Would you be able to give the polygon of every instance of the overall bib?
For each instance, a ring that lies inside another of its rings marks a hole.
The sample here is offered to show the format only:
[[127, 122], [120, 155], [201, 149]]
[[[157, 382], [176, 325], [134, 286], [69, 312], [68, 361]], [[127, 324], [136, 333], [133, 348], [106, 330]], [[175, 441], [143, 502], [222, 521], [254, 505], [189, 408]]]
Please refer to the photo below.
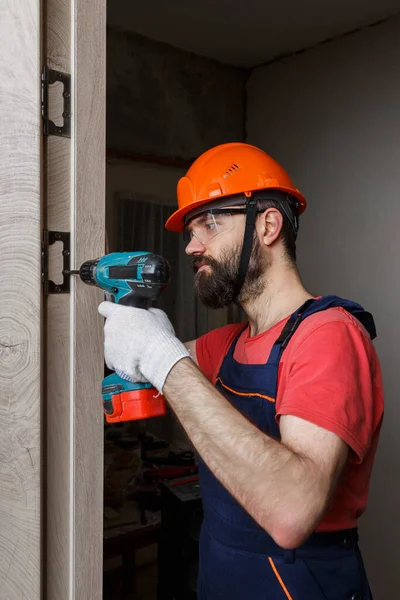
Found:
[[[198, 585], [198, 600], [372, 600], [357, 541], [357, 529], [312, 534], [304, 544], [295, 550], [283, 550], [273, 540], [250, 516], [218, 481], [199, 457], [199, 468], [203, 502], [204, 516], [200, 539], [200, 561]], [[235, 408], [248, 418], [263, 432], [276, 439], [281, 439], [276, 419], [275, 401], [277, 393], [278, 368], [283, 351], [302, 320], [314, 313], [332, 307], [342, 307], [360, 320], [373, 339], [376, 335], [372, 316], [357, 304], [331, 295], [315, 300], [309, 300], [291, 316], [273, 347], [266, 364], [252, 365], [238, 363], [234, 358], [234, 350], [241, 332], [236, 336], [222, 364], [216, 380], [216, 386]]]

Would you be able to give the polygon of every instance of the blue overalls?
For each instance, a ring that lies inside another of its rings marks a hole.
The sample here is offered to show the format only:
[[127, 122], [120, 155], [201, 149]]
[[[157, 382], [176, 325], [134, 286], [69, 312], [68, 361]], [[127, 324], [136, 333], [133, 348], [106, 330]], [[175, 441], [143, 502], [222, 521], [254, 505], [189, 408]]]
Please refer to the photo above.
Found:
[[[357, 541], [357, 529], [328, 533], [315, 533], [297, 550], [284, 550], [261, 528], [217, 480], [200, 458], [199, 467], [204, 513], [200, 542], [200, 561], [198, 585], [198, 600], [372, 600]], [[233, 359], [235, 347], [241, 332], [237, 335], [224, 359], [216, 380], [217, 387], [232, 404], [261, 430], [273, 438], [280, 439], [280, 432], [275, 418], [276, 414], [275, 403], [259, 396], [265, 396], [275, 399], [277, 394], [278, 366], [285, 347], [303, 319], [316, 312], [332, 307], [342, 307], [360, 320], [373, 339], [376, 335], [373, 317], [357, 304], [331, 295], [316, 300], [310, 299], [291, 316], [273, 347], [266, 364], [256, 365], [241, 364]]]

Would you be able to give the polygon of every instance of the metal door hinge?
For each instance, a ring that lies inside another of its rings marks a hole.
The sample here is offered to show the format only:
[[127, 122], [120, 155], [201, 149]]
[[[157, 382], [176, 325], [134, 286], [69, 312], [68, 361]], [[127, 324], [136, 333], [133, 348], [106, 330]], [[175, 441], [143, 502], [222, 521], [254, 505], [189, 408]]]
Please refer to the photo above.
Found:
[[[43, 130], [45, 135], [52, 135], [71, 138], [71, 76], [70, 74], [51, 69], [44, 64], [42, 75], [42, 106]], [[63, 83], [63, 125], [56, 125], [49, 117], [49, 86], [57, 82]]]
[[[44, 232], [42, 244], [42, 280], [44, 293], [45, 295], [59, 293], [70, 293], [70, 232], [65, 232], [51, 231], [45, 230]], [[62, 283], [56, 283], [49, 279], [49, 246], [59, 241], [62, 242], [63, 246], [62, 253], [63, 260]]]

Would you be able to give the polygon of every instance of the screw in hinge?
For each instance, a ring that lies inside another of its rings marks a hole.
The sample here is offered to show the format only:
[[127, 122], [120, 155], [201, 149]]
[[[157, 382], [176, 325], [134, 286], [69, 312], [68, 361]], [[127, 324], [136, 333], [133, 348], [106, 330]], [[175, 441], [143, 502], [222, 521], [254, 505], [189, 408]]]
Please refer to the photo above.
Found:
[[45, 260], [46, 256], [45, 251], [42, 243], [41, 260], [41, 280], [43, 284], [45, 280], [45, 267], [46, 269]]
[[63, 270], [62, 273], [67, 276], [74, 275], [80, 275], [80, 270]]

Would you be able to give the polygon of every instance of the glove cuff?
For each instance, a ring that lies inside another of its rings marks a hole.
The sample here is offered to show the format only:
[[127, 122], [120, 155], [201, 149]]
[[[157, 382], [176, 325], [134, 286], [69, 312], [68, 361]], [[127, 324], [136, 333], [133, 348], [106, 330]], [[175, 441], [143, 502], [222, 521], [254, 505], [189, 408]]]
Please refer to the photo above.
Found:
[[[173, 336], [166, 336], [161, 332], [154, 337], [151, 344], [149, 344], [146, 354], [150, 359], [145, 356], [141, 361], [141, 370], [143, 374], [157, 389], [161, 393], [162, 393], [166, 378], [175, 364], [184, 358], [190, 358], [190, 353], [181, 341]], [[153, 358], [157, 355], [157, 361]]]

